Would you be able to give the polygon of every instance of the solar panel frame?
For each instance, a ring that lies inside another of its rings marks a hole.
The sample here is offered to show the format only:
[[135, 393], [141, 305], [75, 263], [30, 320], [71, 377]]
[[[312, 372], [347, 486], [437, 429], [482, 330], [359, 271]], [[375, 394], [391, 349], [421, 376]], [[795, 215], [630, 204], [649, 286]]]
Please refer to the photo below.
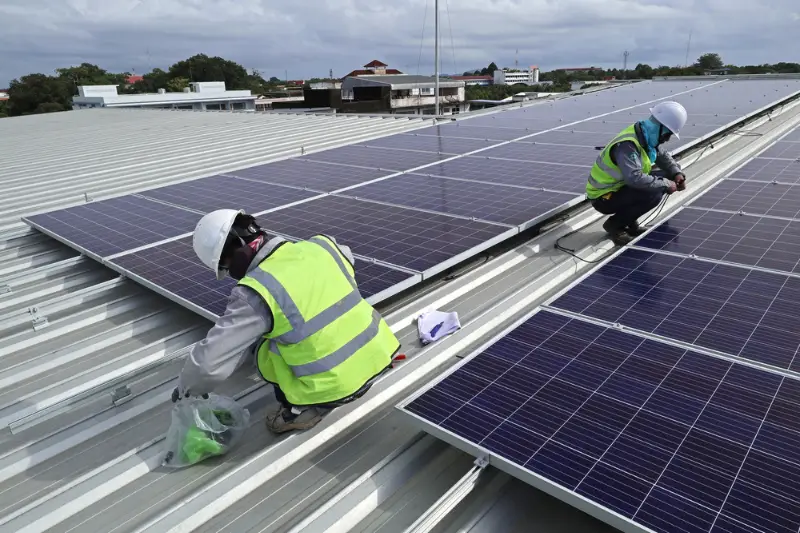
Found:
[[800, 142], [786, 141], [778, 141], [757, 155], [761, 158], [792, 159], [790, 160], [800, 161]]
[[335, 163], [344, 165], [373, 168], [400, 172], [419, 168], [446, 159], [457, 157], [453, 154], [440, 154], [432, 152], [393, 149], [385, 148], [375, 148], [353, 145], [348, 145], [332, 151], [323, 151], [303, 156], [297, 159]]
[[785, 136], [780, 140], [787, 141], [800, 142], [800, 128], [795, 128]]
[[321, 162], [304, 159], [292, 158], [224, 173], [239, 178], [328, 193], [333, 191], [371, 181], [394, 173], [396, 171]]
[[[445, 372], [397, 404], [397, 408], [424, 431], [478, 458], [488, 458], [491, 465], [622, 531], [671, 533], [677, 530], [720, 533], [761, 531], [764, 517], [755, 514], [752, 507], [741, 507], [743, 484], [762, 490], [771, 488], [769, 474], [753, 477], [766, 454], [774, 454], [780, 442], [800, 427], [791, 407], [800, 403], [800, 381], [734, 361], [703, 354], [544, 309], [538, 307], [484, 343]], [[571, 325], [566, 355], [551, 349], [546, 357], [541, 347]], [[800, 491], [791, 483], [793, 502], [781, 518], [794, 518], [793, 531], [800, 525]], [[524, 330], [517, 339], [511, 336], [538, 318], [557, 319], [564, 325]], [[772, 463], [799, 472], [800, 455], [786, 452]], [[428, 395], [427, 409], [443, 409], [429, 416], [413, 404]], [[717, 511], [700, 504], [715, 497], [701, 490], [716, 491]], [[445, 388], [448, 379], [471, 372], [472, 377]], [[464, 412], [450, 423], [441, 421], [442, 414], [459, 412]], [[703, 512], [704, 527], [685, 520]], [[684, 412], [669, 400], [677, 398], [692, 409]], [[676, 473], [688, 474], [687, 482], [677, 483]], [[571, 488], [561, 481], [571, 477], [578, 481]], [[550, 446], [550, 454], [527, 466]], [[782, 501], [789, 502], [786, 490], [779, 490]], [[641, 500], [637, 508], [630, 504], [634, 496]], [[515, 373], [509, 373], [510, 367], [524, 363]], [[647, 509], [639, 522], [634, 520], [642, 509]], [[532, 419], [535, 432], [523, 425]], [[538, 349], [540, 358], [526, 362]], [[493, 347], [496, 355], [482, 358]], [[528, 352], [528, 356], [515, 355], [515, 350]], [[777, 476], [792, 479], [779, 469]], [[750, 399], [756, 399], [755, 407], [746, 405]], [[702, 451], [713, 446], [717, 454]], [[727, 486], [713, 485], [722, 481], [730, 482]], [[708, 400], [696, 399], [706, 393]]]

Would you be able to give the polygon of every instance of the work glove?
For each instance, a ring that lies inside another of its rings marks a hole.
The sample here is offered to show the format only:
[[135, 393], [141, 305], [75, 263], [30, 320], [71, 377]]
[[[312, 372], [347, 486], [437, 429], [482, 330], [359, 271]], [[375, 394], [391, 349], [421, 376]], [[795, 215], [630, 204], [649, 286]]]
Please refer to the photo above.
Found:
[[677, 173], [673, 179], [674, 183], [675, 181], [677, 191], [681, 191], [685, 190], [686, 186], [686, 183], [685, 185], [686, 180], [685, 175], [682, 173]]
[[[172, 391], [171, 398], [172, 403], [175, 403], [184, 398], [189, 398], [191, 394], [187, 391], [183, 391], [181, 386], [178, 386]], [[201, 397], [204, 399], [208, 399], [209, 395], [204, 393]]]
[[678, 185], [674, 182], [669, 180], [665, 180], [666, 182], [666, 194], [670, 195], [678, 190]]

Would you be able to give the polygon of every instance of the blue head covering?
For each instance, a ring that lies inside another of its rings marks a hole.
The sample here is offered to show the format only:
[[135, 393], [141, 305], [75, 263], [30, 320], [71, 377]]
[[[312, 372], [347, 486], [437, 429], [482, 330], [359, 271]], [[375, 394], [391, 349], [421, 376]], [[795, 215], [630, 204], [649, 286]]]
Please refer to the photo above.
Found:
[[656, 149], [659, 144], [659, 134], [661, 130], [661, 125], [652, 117], [645, 120], [639, 121], [639, 124], [644, 136], [646, 144], [646, 149], [651, 162], [655, 162], [657, 154], [657, 150]]

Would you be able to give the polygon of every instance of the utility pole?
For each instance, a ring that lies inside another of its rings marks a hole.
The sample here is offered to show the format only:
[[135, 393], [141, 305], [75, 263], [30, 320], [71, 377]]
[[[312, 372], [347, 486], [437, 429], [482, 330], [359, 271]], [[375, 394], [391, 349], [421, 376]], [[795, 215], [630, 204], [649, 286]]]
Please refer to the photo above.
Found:
[[694, 30], [690, 30], [687, 46], [685, 61], [685, 68], [688, 68], [689, 56], [690, 52], [690, 48], [692, 36], [692, 31]]
[[628, 62], [629, 52], [626, 50], [623, 55], [624, 55], [623, 77], [623, 79], [627, 79], [627, 66]]
[[439, 81], [439, 0], [435, 0], [435, 78], [435, 87], [434, 91], [435, 103], [435, 111], [434, 116], [438, 117], [440, 113], [439, 96], [440, 92]]

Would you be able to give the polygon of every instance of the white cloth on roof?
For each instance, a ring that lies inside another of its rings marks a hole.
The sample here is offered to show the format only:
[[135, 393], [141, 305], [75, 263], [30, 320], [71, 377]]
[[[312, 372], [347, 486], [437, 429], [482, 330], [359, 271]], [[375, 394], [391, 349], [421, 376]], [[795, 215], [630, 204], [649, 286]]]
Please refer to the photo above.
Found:
[[423, 313], [417, 317], [417, 322], [420, 340], [424, 344], [428, 344], [448, 335], [458, 330], [461, 326], [456, 312], [452, 312], [448, 313], [434, 310]]

